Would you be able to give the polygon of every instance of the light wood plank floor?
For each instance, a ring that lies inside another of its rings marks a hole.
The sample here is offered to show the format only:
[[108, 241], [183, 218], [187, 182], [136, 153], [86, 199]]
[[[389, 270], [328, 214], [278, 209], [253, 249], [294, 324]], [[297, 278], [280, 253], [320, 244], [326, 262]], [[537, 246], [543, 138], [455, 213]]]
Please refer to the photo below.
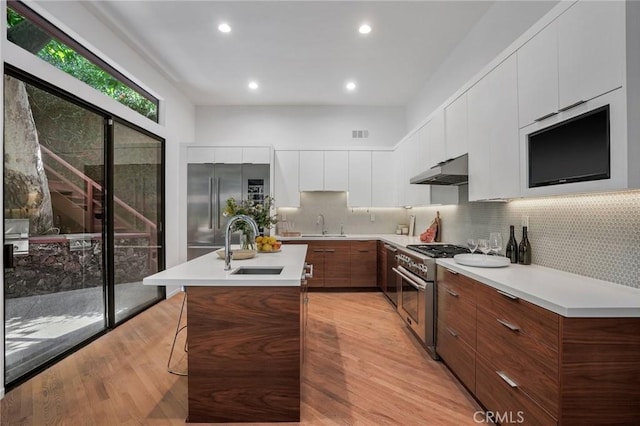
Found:
[[[306, 361], [303, 373], [302, 425], [373, 425], [474, 425], [473, 414], [479, 407], [442, 364], [431, 359], [417, 344], [381, 293], [310, 293]], [[155, 306], [8, 393], [0, 403], [0, 425], [183, 425], [187, 412], [187, 378], [168, 374], [165, 369], [173, 332], [180, 308], [181, 296], [176, 296]], [[178, 357], [176, 368], [186, 367], [186, 359]]]

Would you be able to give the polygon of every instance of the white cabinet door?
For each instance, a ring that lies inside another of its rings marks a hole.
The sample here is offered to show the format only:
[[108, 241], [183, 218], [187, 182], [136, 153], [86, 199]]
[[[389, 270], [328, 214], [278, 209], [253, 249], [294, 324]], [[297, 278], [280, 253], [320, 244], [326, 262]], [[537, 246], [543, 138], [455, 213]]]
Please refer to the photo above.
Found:
[[190, 164], [194, 164], [215, 163], [215, 148], [211, 147], [188, 147], [187, 152], [187, 162]]
[[324, 190], [324, 151], [300, 151], [300, 191], [319, 191]]
[[348, 205], [354, 207], [367, 207], [371, 206], [372, 196], [372, 156], [371, 151], [348, 151], [348, 193]]
[[407, 165], [403, 179], [404, 191], [405, 196], [404, 201], [405, 205], [416, 206], [422, 206], [430, 204], [430, 186], [426, 185], [410, 184], [410, 179], [414, 176], [424, 171], [429, 168], [431, 163], [428, 153], [428, 127], [425, 125], [412, 135], [403, 145], [406, 145], [402, 155], [403, 157], [401, 165]]
[[532, 123], [555, 115], [558, 109], [558, 92], [559, 88], [558, 77], [558, 68], [557, 23], [553, 22], [537, 34], [517, 51], [519, 120], [520, 127], [524, 127]]
[[394, 184], [396, 195], [396, 205], [400, 207], [406, 206], [406, 189], [407, 187], [406, 182], [408, 178], [408, 168], [405, 156], [407, 141], [401, 144], [393, 151], [394, 165]]
[[372, 158], [371, 189], [371, 195], [372, 199], [371, 204], [374, 207], [392, 207], [397, 205], [396, 194], [394, 154], [390, 151], [372, 151]]
[[621, 86], [623, 82], [626, 46], [625, 39], [625, 1], [579, 1], [558, 18], [559, 79], [560, 83], [559, 98], [559, 108], [563, 109], [578, 102], [586, 101]]
[[242, 164], [242, 148], [238, 147], [215, 147], [215, 157], [216, 163], [231, 164]]
[[510, 198], [519, 196], [520, 191], [518, 123], [517, 76], [516, 56], [512, 55], [481, 80], [468, 93], [469, 121], [469, 201], [501, 198]]
[[324, 190], [329, 191], [347, 191], [349, 187], [349, 170], [350, 164], [348, 151], [324, 151]]
[[421, 166], [421, 172], [447, 159], [445, 147], [445, 117], [443, 109], [438, 109], [432, 117], [432, 119], [425, 125], [427, 136], [426, 136], [428, 145], [426, 161]]
[[445, 158], [450, 159], [458, 157], [468, 152], [467, 133], [468, 129], [467, 96], [466, 92], [445, 108]]
[[269, 147], [242, 147], [242, 162], [250, 164], [270, 164], [270, 155], [271, 151]]
[[299, 151], [275, 151], [275, 170], [274, 195], [276, 207], [300, 207], [299, 179]]

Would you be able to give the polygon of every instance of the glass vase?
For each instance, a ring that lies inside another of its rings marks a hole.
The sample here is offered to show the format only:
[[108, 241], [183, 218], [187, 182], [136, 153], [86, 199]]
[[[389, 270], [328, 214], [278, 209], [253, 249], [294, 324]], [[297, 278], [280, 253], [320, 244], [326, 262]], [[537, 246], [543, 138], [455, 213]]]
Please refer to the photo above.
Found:
[[248, 230], [249, 231], [243, 231], [241, 234], [241, 248], [245, 250], [255, 250], [255, 239], [252, 231]]

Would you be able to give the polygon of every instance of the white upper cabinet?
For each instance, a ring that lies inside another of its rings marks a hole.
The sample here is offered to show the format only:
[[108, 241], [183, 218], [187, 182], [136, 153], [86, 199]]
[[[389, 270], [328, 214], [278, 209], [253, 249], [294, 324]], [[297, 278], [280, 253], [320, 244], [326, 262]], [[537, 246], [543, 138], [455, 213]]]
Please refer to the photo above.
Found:
[[349, 151], [324, 151], [324, 191], [345, 191], [349, 190], [349, 174], [350, 166]]
[[216, 163], [230, 164], [240, 164], [243, 162], [242, 155], [243, 149], [240, 147], [215, 147], [215, 157]]
[[324, 190], [324, 151], [300, 151], [300, 170], [299, 191], [315, 191]]
[[420, 173], [447, 159], [445, 145], [445, 115], [443, 109], [438, 109], [433, 115], [431, 119], [424, 127], [426, 133], [427, 147], [427, 155], [421, 164], [417, 173]]
[[268, 147], [242, 147], [242, 162], [246, 164], [270, 164], [271, 149]]
[[203, 146], [201, 147], [188, 147], [187, 152], [188, 163], [193, 164], [215, 163], [226, 164], [240, 164], [244, 163], [257, 164], [271, 164], [271, 147], [225, 147]]
[[187, 162], [190, 164], [196, 164], [215, 163], [215, 147], [187, 147]]
[[348, 205], [354, 207], [368, 207], [372, 205], [372, 155], [371, 151], [348, 151]]
[[405, 153], [407, 152], [407, 142], [405, 141], [398, 146], [393, 152], [394, 169], [393, 180], [395, 188], [396, 200], [396, 206], [406, 206], [408, 181], [409, 177], [409, 170]]
[[535, 122], [556, 115], [558, 108], [558, 92], [559, 88], [558, 77], [558, 54], [557, 23], [553, 22], [525, 44], [517, 51], [518, 73], [519, 117], [520, 128]]
[[402, 184], [404, 187], [404, 200], [403, 205], [418, 206], [430, 205], [430, 185], [424, 185], [410, 184], [410, 179], [414, 176], [422, 172], [431, 167], [431, 162], [429, 154], [429, 131], [426, 125], [419, 129], [402, 144], [403, 148], [401, 162], [399, 165], [404, 172]]
[[518, 117], [517, 72], [516, 55], [511, 55], [468, 91], [469, 152], [469, 201], [518, 197], [520, 193], [520, 171]]
[[396, 186], [394, 180], [396, 175], [394, 159], [394, 153], [390, 151], [372, 151], [371, 196], [372, 200], [370, 204], [374, 207], [392, 207], [397, 205], [396, 194]]
[[580, 1], [573, 6], [558, 18], [558, 31], [559, 89], [559, 109], [561, 110], [579, 102], [584, 102], [623, 85], [625, 58], [625, 1]]
[[625, 1], [580, 1], [571, 7], [521, 47], [517, 52], [518, 64], [519, 122], [521, 127], [550, 118], [557, 113], [568, 109], [622, 86], [624, 77], [625, 37]]
[[467, 95], [466, 92], [459, 97], [446, 107], [444, 112], [445, 118], [445, 158], [450, 159], [458, 157], [468, 152], [467, 131], [468, 133]]
[[274, 192], [275, 204], [279, 207], [300, 207], [299, 180], [299, 151], [275, 151], [275, 161]]

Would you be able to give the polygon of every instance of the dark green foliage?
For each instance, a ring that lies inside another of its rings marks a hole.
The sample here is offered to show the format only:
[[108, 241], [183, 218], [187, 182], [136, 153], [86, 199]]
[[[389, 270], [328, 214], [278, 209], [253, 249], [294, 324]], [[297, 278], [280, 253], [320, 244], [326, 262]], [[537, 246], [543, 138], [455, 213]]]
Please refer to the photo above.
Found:
[[11, 9], [7, 7], [7, 36], [9, 40], [39, 57], [63, 71], [73, 76], [99, 91], [107, 95], [137, 112], [152, 120], [157, 122], [157, 106], [134, 90], [121, 82], [66, 45], [53, 38], [37, 26]]

